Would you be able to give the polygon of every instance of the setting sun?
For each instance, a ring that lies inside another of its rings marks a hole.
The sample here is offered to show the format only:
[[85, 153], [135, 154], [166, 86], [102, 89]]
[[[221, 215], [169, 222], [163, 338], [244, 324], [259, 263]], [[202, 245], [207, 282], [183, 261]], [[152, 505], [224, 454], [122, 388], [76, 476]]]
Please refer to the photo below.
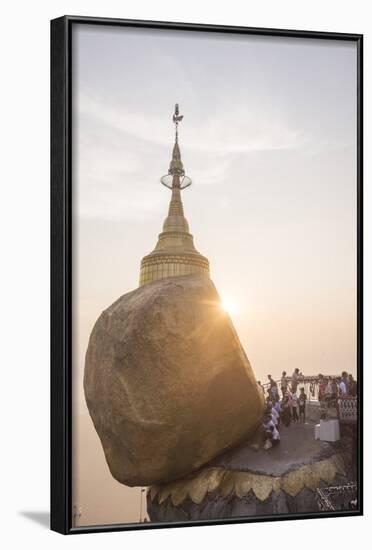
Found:
[[222, 309], [231, 315], [235, 315], [238, 311], [238, 307], [237, 303], [233, 300], [231, 298], [227, 297], [228, 298], [222, 298], [221, 301], [221, 305]]

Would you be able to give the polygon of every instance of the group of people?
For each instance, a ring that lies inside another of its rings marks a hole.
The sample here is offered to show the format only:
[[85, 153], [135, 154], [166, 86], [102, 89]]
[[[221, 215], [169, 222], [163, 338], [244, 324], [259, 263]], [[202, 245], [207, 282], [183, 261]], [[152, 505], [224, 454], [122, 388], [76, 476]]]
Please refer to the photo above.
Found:
[[307, 396], [303, 387], [300, 388], [299, 394], [296, 393], [302, 376], [299, 369], [295, 369], [290, 381], [290, 387], [288, 383], [287, 373], [283, 371], [280, 383], [281, 397], [278, 385], [271, 375], [268, 375], [269, 385], [266, 396], [263, 386], [258, 382], [264, 394], [266, 402], [266, 407], [263, 424], [264, 446], [265, 449], [278, 445], [280, 441], [280, 428], [282, 423], [286, 428], [290, 426], [291, 421], [296, 422], [300, 421], [305, 422], [305, 413]]
[[342, 371], [341, 377], [329, 378], [325, 377], [321, 374], [318, 375], [319, 383], [318, 400], [321, 402], [325, 402], [331, 406], [340, 397], [357, 397], [357, 383], [352, 374], [348, 374], [346, 371]]
[[[268, 386], [266, 390], [259, 380], [258, 384], [262, 391], [266, 402], [266, 406], [263, 423], [263, 431], [265, 442], [264, 448], [269, 448], [278, 445], [280, 441], [280, 430], [281, 424], [289, 428], [291, 422], [305, 422], [306, 416], [306, 407], [307, 397], [304, 387], [299, 388], [298, 394], [298, 386], [304, 377], [297, 367], [291, 377], [287, 377], [287, 373], [283, 370], [279, 386], [269, 373], [268, 377]], [[343, 371], [340, 377], [325, 377], [320, 373], [317, 382], [319, 386], [318, 398], [321, 403], [325, 403], [330, 407], [336, 402], [339, 397], [357, 397], [357, 383], [353, 376], [345, 371]], [[310, 388], [310, 392], [315, 391]]]

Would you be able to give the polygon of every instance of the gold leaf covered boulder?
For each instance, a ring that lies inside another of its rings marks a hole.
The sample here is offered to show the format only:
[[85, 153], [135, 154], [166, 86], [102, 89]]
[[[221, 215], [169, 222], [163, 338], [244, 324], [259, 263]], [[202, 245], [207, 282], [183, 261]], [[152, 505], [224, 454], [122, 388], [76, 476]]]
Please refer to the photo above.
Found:
[[141, 486], [167, 482], [184, 476], [196, 470], [228, 448], [249, 437], [260, 423], [263, 410], [263, 397], [258, 387], [251, 367], [228, 315], [222, 310], [219, 297], [211, 280], [206, 275], [187, 275], [152, 282], [124, 295], [100, 315], [92, 331], [86, 356], [84, 386], [87, 404], [97, 432], [100, 438], [111, 473], [119, 482], [132, 486]]

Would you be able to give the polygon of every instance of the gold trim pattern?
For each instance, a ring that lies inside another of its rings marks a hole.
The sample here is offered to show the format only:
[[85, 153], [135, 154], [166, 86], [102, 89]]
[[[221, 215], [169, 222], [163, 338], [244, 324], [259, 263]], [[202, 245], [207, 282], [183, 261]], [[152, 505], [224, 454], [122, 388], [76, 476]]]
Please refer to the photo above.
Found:
[[173, 505], [177, 507], [188, 497], [196, 504], [201, 503], [206, 495], [217, 491], [223, 498], [234, 493], [238, 498], [242, 498], [252, 490], [256, 497], [261, 501], [265, 501], [273, 491], [279, 494], [281, 490], [294, 498], [304, 487], [313, 491], [319, 487], [321, 480], [328, 484], [332, 482], [337, 474], [346, 475], [344, 462], [341, 455], [337, 454], [329, 458], [303, 466], [280, 477], [258, 474], [252, 472], [227, 470], [223, 468], [207, 468], [200, 471], [196, 475], [161, 486], [153, 486], [148, 489], [148, 494], [152, 502], [155, 498], [160, 505], [170, 496]]

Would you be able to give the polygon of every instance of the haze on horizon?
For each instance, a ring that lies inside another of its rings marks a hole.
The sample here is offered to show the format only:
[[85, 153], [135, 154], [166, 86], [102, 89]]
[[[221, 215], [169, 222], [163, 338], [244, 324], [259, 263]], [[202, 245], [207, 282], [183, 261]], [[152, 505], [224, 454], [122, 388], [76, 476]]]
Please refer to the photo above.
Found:
[[[124, 517], [119, 504], [124, 501], [138, 504], [138, 489], [129, 490], [112, 480], [86, 409], [82, 387], [84, 359], [90, 333], [99, 314], [120, 296], [138, 286], [140, 259], [153, 249], [168, 208], [170, 194], [158, 181], [168, 170], [174, 137], [172, 114], [177, 101], [184, 118], [178, 134], [185, 169], [194, 184], [182, 194], [185, 212], [198, 250], [210, 260], [212, 278], [223, 301], [229, 303], [232, 319], [258, 379], [265, 381], [268, 372], [278, 379], [283, 369], [290, 373], [297, 367], [305, 374], [356, 372], [356, 45], [346, 42], [151, 30], [78, 25], [73, 34], [73, 98], [74, 286], [73, 399], [76, 418], [75, 445], [76, 499], [84, 501], [85, 520], [91, 523], [137, 520], [137, 511]], [[86, 471], [89, 463], [95, 475]]]

